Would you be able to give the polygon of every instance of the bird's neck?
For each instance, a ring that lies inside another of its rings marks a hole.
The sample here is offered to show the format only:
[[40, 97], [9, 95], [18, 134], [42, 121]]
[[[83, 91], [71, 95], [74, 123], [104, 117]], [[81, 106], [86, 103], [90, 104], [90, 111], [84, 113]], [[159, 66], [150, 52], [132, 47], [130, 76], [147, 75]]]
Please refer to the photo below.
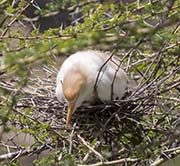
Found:
[[66, 76], [64, 77], [63, 84], [63, 92], [66, 99], [70, 102], [71, 102], [77, 99], [80, 93], [81, 89], [85, 86], [86, 82], [86, 78], [85, 75], [77, 70], [73, 70], [70, 72], [66, 73]]

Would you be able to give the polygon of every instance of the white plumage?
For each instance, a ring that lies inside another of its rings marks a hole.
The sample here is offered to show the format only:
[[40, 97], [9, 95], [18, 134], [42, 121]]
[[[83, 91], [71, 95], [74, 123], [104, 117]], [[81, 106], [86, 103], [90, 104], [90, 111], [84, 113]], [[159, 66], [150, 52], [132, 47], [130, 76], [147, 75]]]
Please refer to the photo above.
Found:
[[[89, 50], [86, 51], [80, 51], [72, 55], [66, 59], [62, 65], [57, 77], [56, 95], [59, 101], [63, 102], [63, 101], [67, 102], [68, 106], [68, 114], [66, 123], [67, 127], [70, 122], [73, 111], [78, 107], [85, 101], [90, 101], [97, 97], [103, 101], [107, 101], [113, 99], [121, 99], [129, 85], [129, 81], [124, 70], [118, 67], [119, 63], [120, 63], [117, 57], [113, 55], [109, 60], [111, 55], [103, 52]], [[96, 84], [96, 89], [95, 87]]]

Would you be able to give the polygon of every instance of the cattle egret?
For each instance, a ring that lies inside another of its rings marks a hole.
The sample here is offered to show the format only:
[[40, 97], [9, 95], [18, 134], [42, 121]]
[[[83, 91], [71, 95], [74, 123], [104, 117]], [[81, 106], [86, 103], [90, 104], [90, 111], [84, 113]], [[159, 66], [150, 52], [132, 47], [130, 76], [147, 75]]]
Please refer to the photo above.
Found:
[[125, 92], [128, 87], [129, 81], [124, 70], [118, 67], [120, 62], [117, 56], [111, 55], [107, 53], [96, 51], [90, 50], [85, 51], [80, 51], [72, 55], [65, 60], [61, 67], [57, 77], [56, 96], [60, 102], [66, 101], [68, 105], [68, 110], [66, 122], [66, 128], [69, 124], [73, 113], [84, 101], [92, 101], [95, 97], [103, 101], [108, 101], [114, 99], [121, 99]]

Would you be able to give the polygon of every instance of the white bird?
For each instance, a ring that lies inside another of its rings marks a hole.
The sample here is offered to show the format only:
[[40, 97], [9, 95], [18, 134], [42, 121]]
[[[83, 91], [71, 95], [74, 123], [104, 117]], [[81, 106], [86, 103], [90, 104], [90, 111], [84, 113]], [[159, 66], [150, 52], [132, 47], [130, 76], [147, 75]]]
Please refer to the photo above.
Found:
[[129, 85], [129, 80], [124, 70], [118, 67], [120, 62], [117, 56], [111, 55], [107, 53], [102, 52], [98, 51], [89, 50], [85, 51], [80, 51], [72, 55], [65, 60], [61, 67], [57, 77], [56, 95], [58, 100], [61, 102], [67, 102], [68, 106], [68, 112], [66, 122], [66, 128], [69, 124], [73, 113], [84, 101], [91, 101], [95, 98], [98, 98], [103, 101], [109, 101], [115, 99], [121, 99], [125, 93], [125, 92]]

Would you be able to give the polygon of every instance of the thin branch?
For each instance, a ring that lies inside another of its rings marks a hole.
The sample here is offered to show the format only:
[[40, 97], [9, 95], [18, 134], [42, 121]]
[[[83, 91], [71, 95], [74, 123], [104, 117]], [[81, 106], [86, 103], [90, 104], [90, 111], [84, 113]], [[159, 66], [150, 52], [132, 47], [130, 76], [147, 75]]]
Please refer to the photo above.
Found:
[[112, 53], [103, 64], [100, 68], [98, 74], [96, 78], [96, 81], [94, 87], [94, 92], [95, 96], [99, 97], [98, 96], [97, 91], [98, 85], [98, 81], [101, 81], [99, 79], [101, 78], [99, 78], [102, 71], [105, 66], [110, 60], [113, 56], [115, 54], [113, 53]]
[[121, 159], [112, 161], [99, 162], [94, 164], [86, 165], [78, 164], [78, 166], [95, 166], [110, 165], [120, 164], [135, 163], [139, 163], [137, 162], [141, 160], [139, 159], [135, 159], [127, 158], [123, 158], [125, 159]]
[[21, 17], [21, 15], [30, 5], [34, 3], [35, 0], [31, 0], [29, 4], [28, 2], [23, 8], [22, 7], [20, 11], [18, 11], [15, 18], [13, 18], [11, 22], [7, 24], [7, 26], [1, 34], [0, 37], [1, 40], [2, 38], [5, 34], [6, 34], [9, 29], [15, 22], [18, 18], [20, 15]]
[[98, 152], [87, 143], [84, 138], [82, 138], [79, 134], [77, 135], [81, 142], [90, 150], [102, 161], [104, 161], [104, 157]]
[[46, 144], [38, 147], [31, 148], [29, 147], [30, 148], [20, 150], [15, 152], [11, 152], [6, 154], [0, 155], [0, 161], [9, 160], [13, 159], [13, 160], [26, 155], [33, 153], [36, 151], [41, 152], [45, 150], [49, 149], [49, 145], [48, 147]]
[[172, 153], [168, 154], [168, 157], [168, 158], [162, 158], [158, 159], [160, 160], [155, 161], [150, 165], [153, 166], [158, 166], [162, 164], [163, 163], [168, 160], [168, 159], [169, 158], [170, 159], [174, 158], [180, 154], [180, 151], [178, 147], [178, 149], [174, 148]]

